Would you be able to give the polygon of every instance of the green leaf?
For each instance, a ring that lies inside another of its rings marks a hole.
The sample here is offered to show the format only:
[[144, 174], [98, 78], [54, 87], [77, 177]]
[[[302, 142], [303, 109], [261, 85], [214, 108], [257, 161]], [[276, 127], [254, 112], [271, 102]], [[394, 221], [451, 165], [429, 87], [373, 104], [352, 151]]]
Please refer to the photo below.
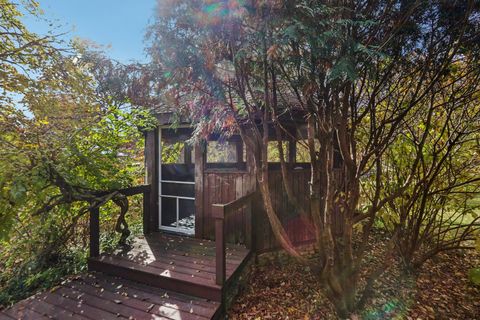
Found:
[[357, 78], [357, 74], [355, 70], [355, 67], [351, 60], [347, 57], [342, 57], [333, 67], [330, 72], [329, 78], [330, 80], [331, 81], [339, 79], [344, 79], [346, 78], [352, 81], [356, 79]]
[[298, 33], [297, 30], [297, 26], [295, 25], [291, 25], [284, 30], [283, 34], [288, 38], [292, 39], [296, 39]]
[[472, 283], [476, 285], [480, 286], [480, 268], [473, 268], [469, 270], [468, 275], [469, 278]]
[[13, 184], [11, 189], [10, 191], [10, 195], [13, 201], [16, 202], [22, 202], [26, 195], [27, 190], [23, 183], [17, 182]]

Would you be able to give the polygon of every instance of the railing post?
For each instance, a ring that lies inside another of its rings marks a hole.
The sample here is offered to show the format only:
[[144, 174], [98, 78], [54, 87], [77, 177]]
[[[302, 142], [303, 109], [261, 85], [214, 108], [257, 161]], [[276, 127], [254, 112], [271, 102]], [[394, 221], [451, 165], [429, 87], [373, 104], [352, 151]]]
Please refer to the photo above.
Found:
[[215, 220], [215, 235], [216, 257], [216, 284], [221, 286], [225, 283], [226, 277], [226, 266], [225, 233], [225, 225], [224, 221], [225, 217], [225, 207], [222, 205], [214, 205], [213, 207], [212, 214]]
[[94, 258], [99, 256], [100, 252], [99, 239], [100, 235], [99, 216], [99, 209], [100, 208], [96, 207], [90, 210], [89, 228], [90, 234], [90, 258]]

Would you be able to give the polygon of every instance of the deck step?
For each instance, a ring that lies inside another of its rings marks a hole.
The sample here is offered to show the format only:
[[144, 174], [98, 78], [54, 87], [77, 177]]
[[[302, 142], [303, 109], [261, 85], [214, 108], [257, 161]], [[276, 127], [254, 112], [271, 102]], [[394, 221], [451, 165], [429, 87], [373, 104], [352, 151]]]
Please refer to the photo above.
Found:
[[220, 303], [192, 296], [184, 295], [124, 279], [117, 278], [100, 273], [89, 273], [65, 281], [60, 285], [46, 292], [38, 294], [22, 301], [5, 310], [0, 310], [0, 319], [87, 319], [127, 319], [131, 318], [138, 319], [162, 319], [205, 320], [219, 318]]
[[[89, 270], [98, 271], [157, 287], [214, 301], [221, 301], [223, 288], [216, 284], [216, 276], [215, 243], [211, 241], [159, 233], [154, 233], [144, 236], [135, 238], [129, 246], [110, 253], [103, 254], [98, 257], [89, 259], [88, 264]], [[237, 271], [242, 269], [249, 256], [249, 250], [240, 245], [228, 245], [226, 249], [226, 278], [227, 284]]]
[[211, 241], [159, 233], [155, 233], [134, 239], [130, 246], [88, 260], [89, 273], [72, 279], [49, 291], [19, 302], [7, 310], [0, 310], [0, 319], [48, 319], [52, 318], [63, 319], [115, 319], [119, 318], [200, 320], [219, 319], [222, 315], [222, 293], [229, 288], [251, 257], [250, 251], [242, 245], [226, 245], [226, 282], [223, 288], [215, 283], [216, 271], [215, 243]]
[[89, 258], [88, 265], [89, 270], [102, 272], [108, 274], [120, 277], [152, 286], [214, 301], [221, 301], [222, 292], [222, 288], [214, 283], [214, 279], [208, 279], [197, 276], [193, 274], [190, 275], [172, 270], [157, 268], [150, 266], [136, 263], [113, 256], [104, 255], [98, 258]]

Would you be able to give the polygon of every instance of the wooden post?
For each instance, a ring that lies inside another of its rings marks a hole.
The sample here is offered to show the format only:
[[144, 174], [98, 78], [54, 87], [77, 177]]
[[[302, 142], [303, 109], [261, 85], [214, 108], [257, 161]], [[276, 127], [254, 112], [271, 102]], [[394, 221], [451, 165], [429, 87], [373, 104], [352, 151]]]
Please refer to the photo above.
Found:
[[[145, 132], [145, 166], [146, 172], [145, 183], [150, 185], [150, 192], [144, 194], [144, 207], [143, 218], [144, 234], [153, 231], [158, 230], [158, 179], [158, 163], [159, 159], [158, 136], [158, 128], [156, 130]], [[145, 205], [148, 205], [148, 210], [144, 210], [146, 209]]]
[[237, 165], [239, 165], [243, 163], [243, 141], [240, 139], [236, 141], [236, 147], [237, 161]]
[[248, 203], [246, 208], [247, 212], [247, 217], [250, 221], [251, 228], [250, 233], [250, 240], [249, 238], [250, 243], [249, 247], [250, 251], [255, 252], [256, 250], [256, 237], [255, 226], [253, 209], [253, 201], [254, 197], [251, 197]]
[[194, 148], [195, 170], [195, 238], [204, 238], [204, 231], [204, 183], [205, 155], [206, 141], [202, 141], [196, 144]]
[[294, 166], [295, 161], [296, 163], [296, 155], [297, 149], [296, 140], [292, 139], [289, 139], [288, 148], [288, 164], [290, 169], [292, 169]]
[[148, 190], [146, 190], [143, 194], [143, 233], [146, 234], [150, 233], [152, 231], [151, 228], [151, 222], [150, 218], [151, 214], [151, 202], [150, 204], [151, 198], [151, 185]]
[[100, 234], [99, 221], [99, 208], [97, 207], [90, 210], [90, 218], [89, 222], [90, 232], [90, 258], [94, 258], [99, 256], [100, 252], [99, 239]]
[[214, 205], [212, 209], [212, 214], [215, 220], [215, 231], [216, 261], [216, 284], [221, 286], [225, 283], [226, 277], [226, 263], [225, 236], [225, 225], [224, 221], [225, 217], [225, 211], [223, 205]]

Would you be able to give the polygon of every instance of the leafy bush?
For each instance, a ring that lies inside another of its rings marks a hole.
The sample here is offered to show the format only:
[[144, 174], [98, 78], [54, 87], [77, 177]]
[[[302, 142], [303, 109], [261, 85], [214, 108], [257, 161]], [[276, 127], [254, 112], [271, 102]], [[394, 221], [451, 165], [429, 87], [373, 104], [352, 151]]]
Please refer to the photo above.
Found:
[[[66, 46], [53, 36], [41, 37], [27, 30], [20, 20], [21, 13], [39, 15], [38, 2], [28, 0], [19, 2], [1, 1], [2, 11], [0, 42], [5, 45], [0, 46], [0, 69], [5, 71], [6, 81], [2, 81], [0, 89], [0, 268], [0, 305], [7, 305], [29, 295], [35, 290], [48, 287], [57, 282], [63, 275], [84, 271], [88, 245], [88, 211], [93, 207], [101, 205], [102, 248], [110, 249], [118, 238], [114, 231], [118, 208], [109, 201], [116, 190], [141, 183], [143, 172], [142, 150], [143, 140], [139, 128], [147, 128], [154, 123], [148, 112], [130, 105], [128, 98], [107, 85], [109, 80], [100, 71], [107, 68], [109, 76], [118, 65], [105, 58], [98, 52], [94, 54], [79, 41]], [[140, 219], [141, 207], [136, 199], [127, 216], [130, 224], [136, 225]], [[109, 191], [107, 196], [99, 196], [101, 191]]]

